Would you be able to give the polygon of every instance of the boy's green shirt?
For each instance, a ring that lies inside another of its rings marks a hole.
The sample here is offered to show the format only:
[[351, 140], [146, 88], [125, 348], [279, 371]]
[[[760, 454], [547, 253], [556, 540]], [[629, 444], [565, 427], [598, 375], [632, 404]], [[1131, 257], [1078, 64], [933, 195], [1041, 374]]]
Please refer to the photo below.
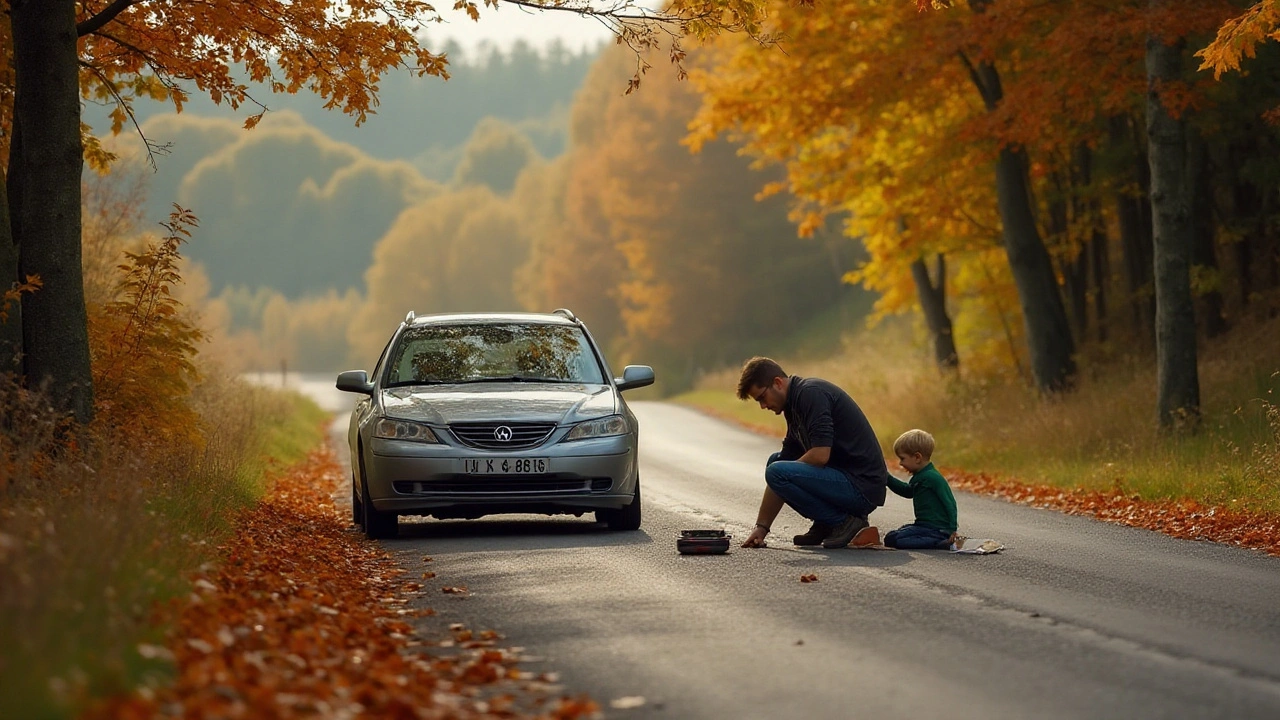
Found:
[[912, 476], [909, 483], [899, 480], [891, 475], [888, 479], [888, 488], [900, 496], [913, 499], [913, 505], [916, 518], [914, 524], [926, 526], [949, 533], [955, 532], [958, 527], [958, 515], [957, 506], [952, 492], [946, 480], [936, 469], [933, 464], [929, 463]]

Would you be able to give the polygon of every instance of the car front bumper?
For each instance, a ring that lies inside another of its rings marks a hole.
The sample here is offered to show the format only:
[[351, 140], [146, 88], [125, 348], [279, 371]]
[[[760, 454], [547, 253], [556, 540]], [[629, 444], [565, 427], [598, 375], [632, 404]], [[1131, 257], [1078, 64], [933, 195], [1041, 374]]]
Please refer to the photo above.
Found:
[[[403, 514], [430, 514], [445, 517], [478, 517], [485, 514], [505, 512], [553, 513], [616, 509], [631, 503], [637, 480], [634, 436], [625, 435], [565, 443], [514, 452], [486, 452], [443, 444], [420, 444], [374, 439], [365, 455], [366, 480], [373, 507], [379, 511]], [[466, 473], [466, 459], [546, 459], [546, 472], [537, 474]]]

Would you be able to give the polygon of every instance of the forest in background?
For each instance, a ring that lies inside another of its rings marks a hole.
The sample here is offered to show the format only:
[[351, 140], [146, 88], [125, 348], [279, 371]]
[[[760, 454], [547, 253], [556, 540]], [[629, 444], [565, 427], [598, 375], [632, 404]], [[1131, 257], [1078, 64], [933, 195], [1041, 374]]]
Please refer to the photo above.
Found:
[[[542, 51], [517, 43], [508, 52], [493, 51], [454, 66], [451, 81], [416, 78], [404, 71], [391, 74], [382, 82], [380, 111], [359, 127], [324, 110], [320, 101], [310, 94], [273, 96], [262, 90], [271, 110], [253, 133], [243, 130], [244, 115], [198, 98], [180, 114], [157, 102], [138, 103], [139, 130], [112, 139], [132, 157], [117, 163], [112, 173], [144, 186], [141, 216], [150, 226], [166, 217], [175, 201], [201, 216], [203, 232], [187, 253], [204, 268], [216, 294], [230, 288], [251, 296], [276, 291], [290, 299], [360, 288], [375, 244], [402, 209], [448, 185], [460, 169], [467, 143], [517, 142], [508, 161], [518, 167], [535, 155], [552, 157], [565, 151], [568, 107], [595, 54], [570, 54], [555, 45]], [[108, 128], [107, 108], [86, 103], [86, 122], [97, 128]], [[148, 156], [142, 152], [142, 136], [156, 150]], [[461, 168], [463, 182], [472, 181], [473, 168]]]
[[[622, 94], [636, 59], [617, 47], [595, 57], [563, 116], [563, 153], [542, 152], [521, 120], [483, 119], [459, 149], [447, 180], [429, 179], [409, 161], [379, 158], [334, 140], [293, 110], [274, 110], [255, 132], [244, 133], [229, 120], [159, 116], [146, 122], [195, 149], [178, 190], [181, 203], [236, 209], [203, 218], [190, 254], [206, 269], [192, 273], [195, 298], [213, 298], [205, 312], [233, 338], [234, 356], [259, 367], [323, 370], [367, 364], [404, 311], [571, 307], [590, 322], [616, 362], [650, 362], [679, 391], [715, 367], [783, 344], [814, 317], [830, 348], [861, 327], [863, 297], [839, 281], [864, 286], [876, 299], [874, 318], [917, 311], [940, 367], [976, 378], [999, 377], [1010, 367], [1021, 382], [1057, 388], [1084, 365], [1155, 348], [1156, 284], [1145, 37], [1154, 30], [1168, 37], [1179, 67], [1167, 89], [1186, 137], [1184, 152], [1194, 249], [1189, 269], [1197, 332], [1209, 341], [1248, 313], [1273, 313], [1280, 274], [1276, 240], [1274, 128], [1266, 119], [1277, 94], [1277, 50], [1263, 45], [1245, 72], [1215, 77], [1197, 69], [1194, 54], [1242, 3], [1172, 3], [1157, 13], [1136, 2], [1101, 9], [1085, 4], [988, 3], [922, 14], [908, 4], [866, 2], [808, 8], [770, 7], [771, 28], [782, 48], [729, 35], [687, 57], [693, 83], [651, 72], [637, 93]], [[231, 286], [214, 269], [233, 267], [248, 278]], [[286, 201], [271, 195], [281, 188], [298, 188]], [[561, 71], [581, 67], [560, 57]]]
[[[154, 176], [134, 160], [105, 176], [86, 175], [86, 249], [86, 266], [96, 256], [106, 278], [111, 251], [137, 231], [167, 191], [200, 218], [187, 253], [185, 300], [199, 309], [231, 362], [247, 369], [329, 371], [370, 365], [405, 312], [571, 308], [586, 320], [616, 365], [639, 361], [658, 367], [664, 391], [685, 390], [699, 374], [791, 336], [794, 319], [815, 316], [840, 324], [856, 324], [870, 305], [866, 294], [840, 280], [856, 264], [859, 248], [832, 231], [797, 241], [784, 198], [755, 199], [761, 184], [782, 175], [754, 171], [727, 141], [692, 155], [682, 142], [700, 101], [692, 86], [669, 73], [654, 73], [639, 93], [624, 94], [636, 58], [623, 47], [603, 50], [563, 111], [530, 118], [480, 117], [457, 151], [451, 174], [444, 183], [429, 178], [409, 160], [376, 158], [360, 147], [331, 138], [294, 109], [274, 110], [249, 133], [230, 118], [165, 113], [142, 121], [147, 139], [174, 143]], [[565, 146], [557, 155], [544, 151], [527, 130], [530, 126], [555, 127]], [[543, 95], [575, 71], [573, 63], [544, 67]], [[118, 240], [107, 240], [97, 228], [108, 228]], [[507, 68], [491, 59], [487, 72]]]

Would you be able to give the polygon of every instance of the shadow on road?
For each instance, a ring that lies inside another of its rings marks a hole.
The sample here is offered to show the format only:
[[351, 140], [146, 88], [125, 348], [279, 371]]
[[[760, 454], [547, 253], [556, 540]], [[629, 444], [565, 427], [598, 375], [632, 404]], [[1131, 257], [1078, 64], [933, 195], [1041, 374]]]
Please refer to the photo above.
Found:
[[601, 547], [636, 545], [653, 543], [653, 539], [643, 530], [627, 532], [610, 531], [603, 524], [584, 519], [533, 519], [489, 518], [474, 520], [439, 520], [401, 517], [398, 541], [429, 539], [464, 539], [507, 540], [511, 542], [498, 542], [498, 546], [508, 545], [522, 549], [540, 548]]

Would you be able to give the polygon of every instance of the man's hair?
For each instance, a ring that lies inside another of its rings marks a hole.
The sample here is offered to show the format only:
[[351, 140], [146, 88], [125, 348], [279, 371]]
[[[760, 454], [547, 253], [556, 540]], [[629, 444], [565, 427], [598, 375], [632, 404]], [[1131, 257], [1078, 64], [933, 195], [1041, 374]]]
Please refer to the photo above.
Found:
[[893, 447], [895, 454], [904, 454], [908, 455], [919, 453], [926, 458], [931, 457], [935, 447], [935, 442], [932, 434], [920, 429], [913, 429], [904, 433], [895, 440]]
[[750, 391], [752, 387], [764, 387], [770, 385], [775, 378], [787, 378], [788, 376], [776, 361], [766, 357], [756, 356], [747, 361], [743, 367], [737, 387], [737, 396], [741, 401], [750, 398]]

